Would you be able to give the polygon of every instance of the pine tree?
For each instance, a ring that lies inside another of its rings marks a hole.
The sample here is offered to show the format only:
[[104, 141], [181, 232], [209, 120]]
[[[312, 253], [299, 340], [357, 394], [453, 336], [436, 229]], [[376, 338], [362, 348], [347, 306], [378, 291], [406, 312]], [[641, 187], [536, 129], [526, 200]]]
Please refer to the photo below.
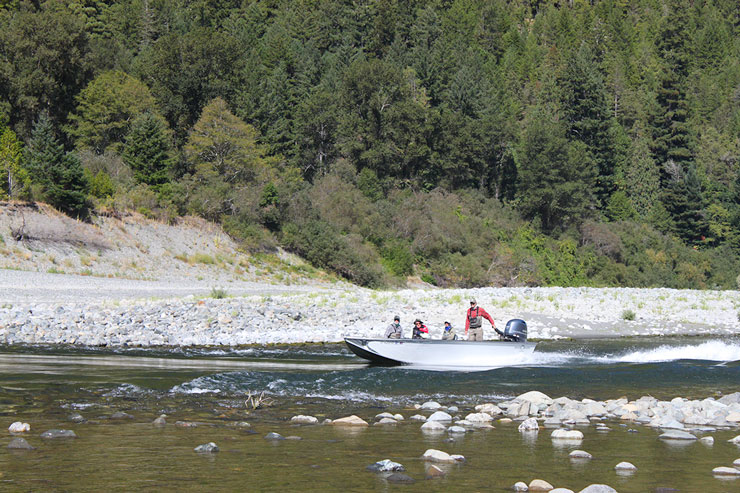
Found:
[[58, 141], [54, 134], [54, 127], [47, 113], [42, 112], [36, 122], [25, 155], [25, 160], [32, 184], [36, 185], [34, 198], [42, 200], [73, 217], [86, 218], [89, 212], [89, 204], [87, 198], [88, 185], [79, 159], [72, 153], [65, 153], [62, 145]]
[[16, 134], [9, 128], [0, 126], [0, 196], [12, 199], [21, 198], [28, 193], [29, 186], [27, 173], [21, 166], [21, 156], [22, 158], [21, 144], [18, 140]]
[[161, 185], [169, 181], [169, 174], [172, 164], [172, 160], [170, 152], [170, 135], [165, 121], [157, 115], [148, 112], [142, 114], [132, 122], [130, 131], [127, 136], [122, 158], [131, 168], [137, 181], [152, 186]]
[[647, 139], [639, 132], [632, 146], [632, 151], [625, 170], [625, 188], [634, 208], [641, 218], [647, 218], [652, 210], [655, 203], [659, 198], [660, 186], [660, 171], [651, 156]]

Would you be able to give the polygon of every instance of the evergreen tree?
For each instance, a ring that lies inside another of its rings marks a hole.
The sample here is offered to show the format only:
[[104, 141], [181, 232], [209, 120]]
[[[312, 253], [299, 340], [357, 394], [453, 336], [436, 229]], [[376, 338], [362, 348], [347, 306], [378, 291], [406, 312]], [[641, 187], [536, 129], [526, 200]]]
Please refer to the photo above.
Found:
[[703, 200], [700, 182], [697, 176], [695, 169], [691, 163], [682, 166], [670, 161], [666, 165], [666, 174], [670, 177], [667, 185], [662, 192], [662, 200], [673, 221], [673, 233], [680, 237], [690, 244], [698, 244], [703, 241], [707, 233], [707, 222], [703, 208]]
[[632, 146], [631, 154], [625, 168], [625, 190], [634, 208], [641, 218], [647, 218], [659, 198], [660, 188], [660, 171], [651, 156], [648, 141], [639, 131]]
[[12, 199], [22, 198], [28, 191], [29, 183], [27, 173], [21, 166], [21, 159], [22, 155], [21, 144], [17, 138], [16, 134], [9, 128], [0, 126], [0, 196]]
[[54, 128], [47, 113], [42, 112], [35, 124], [25, 155], [25, 162], [34, 188], [35, 198], [42, 200], [73, 217], [86, 218], [89, 212], [89, 204], [87, 198], [88, 185], [79, 159], [72, 153], [65, 153], [62, 145], [58, 141], [54, 134]]
[[607, 102], [605, 85], [590, 45], [584, 42], [568, 59], [559, 83], [562, 93], [562, 106], [568, 127], [567, 135], [569, 139], [583, 142], [597, 167], [598, 171], [597, 187], [595, 191], [601, 205], [605, 206], [609, 197], [615, 189], [615, 155], [611, 132], [612, 118]]
[[150, 112], [146, 112], [138, 116], [131, 124], [131, 129], [126, 137], [126, 141], [122, 157], [131, 168], [137, 181], [152, 186], [157, 186], [168, 182], [172, 164], [172, 158], [170, 152], [170, 134], [165, 121], [160, 117]]

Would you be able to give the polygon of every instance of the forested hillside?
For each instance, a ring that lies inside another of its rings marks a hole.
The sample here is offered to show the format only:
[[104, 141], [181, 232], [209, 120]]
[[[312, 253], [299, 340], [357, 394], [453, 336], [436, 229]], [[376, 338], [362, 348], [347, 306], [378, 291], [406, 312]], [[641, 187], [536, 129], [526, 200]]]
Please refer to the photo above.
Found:
[[250, 251], [268, 251], [279, 245], [360, 285], [396, 285], [412, 274], [439, 286], [524, 285], [666, 286], [735, 288], [740, 267], [740, 5], [737, 0], [487, 0], [52, 0], [46, 1], [0, 0], [0, 196], [13, 199], [45, 201], [74, 217], [133, 210], [168, 221], [189, 213], [219, 222]]

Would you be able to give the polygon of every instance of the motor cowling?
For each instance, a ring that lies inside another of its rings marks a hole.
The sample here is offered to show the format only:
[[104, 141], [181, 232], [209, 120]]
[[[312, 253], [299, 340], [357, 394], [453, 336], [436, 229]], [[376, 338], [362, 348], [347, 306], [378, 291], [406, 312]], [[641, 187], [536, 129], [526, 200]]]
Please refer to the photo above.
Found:
[[526, 342], [527, 338], [527, 325], [525, 321], [520, 319], [510, 319], [506, 324], [503, 335], [503, 338], [508, 341], [519, 342]]

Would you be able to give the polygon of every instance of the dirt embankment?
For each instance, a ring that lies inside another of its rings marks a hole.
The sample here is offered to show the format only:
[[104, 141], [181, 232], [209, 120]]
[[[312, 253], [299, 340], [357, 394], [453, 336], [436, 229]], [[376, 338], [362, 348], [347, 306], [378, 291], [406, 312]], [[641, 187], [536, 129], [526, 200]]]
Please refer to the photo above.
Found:
[[120, 217], [96, 217], [90, 223], [73, 220], [46, 205], [15, 202], [0, 202], [0, 268], [50, 273], [62, 273], [88, 276], [167, 281], [193, 281], [208, 282], [215, 286], [236, 282], [261, 282], [287, 284], [333, 280], [324, 273], [314, 269], [298, 258], [280, 251], [275, 255], [252, 255], [240, 250], [238, 245], [219, 226], [195, 217], [184, 217], [175, 224], [166, 224], [149, 219], [137, 213], [130, 213]]

